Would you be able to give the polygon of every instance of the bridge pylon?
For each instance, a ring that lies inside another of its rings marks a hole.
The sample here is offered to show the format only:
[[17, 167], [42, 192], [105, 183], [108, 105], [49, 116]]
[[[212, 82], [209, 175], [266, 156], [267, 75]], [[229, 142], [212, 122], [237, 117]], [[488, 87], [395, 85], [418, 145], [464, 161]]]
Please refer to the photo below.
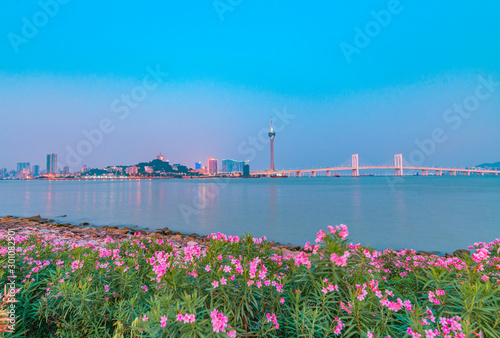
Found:
[[352, 176], [357, 177], [359, 177], [359, 158], [358, 154], [353, 154], [352, 157]]
[[396, 154], [395, 157], [395, 175], [398, 176], [403, 176], [403, 161], [402, 154]]

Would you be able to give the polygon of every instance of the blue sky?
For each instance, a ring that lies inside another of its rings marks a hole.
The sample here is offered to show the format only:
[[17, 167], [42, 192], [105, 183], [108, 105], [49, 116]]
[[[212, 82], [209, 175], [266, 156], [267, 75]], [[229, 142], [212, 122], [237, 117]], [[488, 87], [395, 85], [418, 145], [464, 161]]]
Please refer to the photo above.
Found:
[[[206, 157], [251, 159], [253, 169], [265, 169], [269, 164], [268, 144], [249, 145], [249, 138], [256, 137], [262, 128], [267, 128], [272, 115], [280, 122], [276, 111], [293, 115], [278, 133], [275, 142], [277, 168], [299, 168], [341, 164], [349, 160], [352, 153], [359, 153], [361, 163], [379, 164], [391, 162], [395, 153], [402, 153], [408, 162], [417, 158], [427, 165], [468, 166], [488, 161], [500, 161], [500, 84], [495, 86], [457, 127], [455, 112], [444, 119], [447, 110], [475, 95], [480, 78], [500, 82], [500, 48], [498, 44], [500, 3], [496, 1], [409, 1], [331, 2], [222, 0], [218, 2], [206, 1], [151, 1], [146, 4], [130, 1], [62, 1], [54, 8], [55, 0], [37, 2], [10, 1], [2, 4], [0, 16], [0, 114], [2, 129], [0, 136], [0, 167], [14, 168], [17, 161], [45, 165], [45, 154], [58, 153], [60, 166], [69, 162], [75, 168], [85, 164], [94, 167], [116, 164], [130, 164], [150, 159], [160, 151], [172, 161], [193, 166], [195, 161], [206, 162]], [[169, 73], [123, 120], [112, 104], [140, 86], [148, 74], [147, 67]], [[102, 120], [111, 121], [112, 127], [88, 153], [79, 153], [80, 161], [68, 161], [68, 149], [75, 149], [87, 139], [84, 133], [98, 128]], [[437, 127], [444, 132], [447, 140], [424, 152], [417, 144], [431, 137]], [[355, 40], [358, 29], [367, 35], [362, 48]], [[358, 50], [347, 58], [341, 47], [347, 44]], [[29, 31], [26, 23], [34, 25], [36, 32]], [[424, 156], [414, 156], [420, 150]]]

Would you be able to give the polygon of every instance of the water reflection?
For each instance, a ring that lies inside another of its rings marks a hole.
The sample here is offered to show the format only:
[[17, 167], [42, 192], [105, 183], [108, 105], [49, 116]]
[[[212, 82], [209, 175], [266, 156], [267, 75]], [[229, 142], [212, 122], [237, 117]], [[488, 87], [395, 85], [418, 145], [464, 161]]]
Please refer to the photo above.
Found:
[[370, 243], [372, 247], [387, 248], [411, 247], [426, 250], [454, 250], [476, 241], [490, 241], [498, 237], [497, 227], [500, 221], [500, 177], [469, 178], [465, 177], [406, 177], [394, 192], [388, 192], [385, 178], [343, 178], [335, 179], [318, 177], [313, 179], [294, 179], [274, 180], [268, 179], [217, 181], [188, 180], [148, 181], [37, 181], [33, 182], [13, 181], [0, 181], [0, 213], [22, 216], [40, 215], [52, 218], [66, 213], [68, 217], [59, 221], [78, 223], [85, 221], [98, 225], [112, 225], [135, 224], [152, 228], [167, 226], [175, 231], [205, 234], [218, 231], [238, 235], [250, 232], [257, 236], [265, 235], [274, 240], [299, 244], [313, 240], [317, 231], [329, 225], [345, 223], [349, 226], [353, 242]]
[[48, 183], [46, 199], [46, 207], [47, 213], [50, 213], [52, 210], [52, 183], [50, 180]]
[[[276, 216], [277, 211], [276, 208], [276, 185], [272, 183], [270, 185], [270, 210], [273, 221]], [[270, 223], [273, 224], [274, 222]]]

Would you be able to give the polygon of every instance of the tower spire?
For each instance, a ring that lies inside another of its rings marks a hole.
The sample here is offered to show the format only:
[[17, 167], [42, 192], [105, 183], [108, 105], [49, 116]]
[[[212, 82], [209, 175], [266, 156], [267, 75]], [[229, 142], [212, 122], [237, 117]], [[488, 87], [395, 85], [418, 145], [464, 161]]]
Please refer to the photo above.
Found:
[[274, 162], [274, 139], [276, 134], [273, 129], [272, 118], [271, 116], [271, 129], [268, 135], [270, 139], [271, 151], [271, 156], [270, 171], [275, 171]]

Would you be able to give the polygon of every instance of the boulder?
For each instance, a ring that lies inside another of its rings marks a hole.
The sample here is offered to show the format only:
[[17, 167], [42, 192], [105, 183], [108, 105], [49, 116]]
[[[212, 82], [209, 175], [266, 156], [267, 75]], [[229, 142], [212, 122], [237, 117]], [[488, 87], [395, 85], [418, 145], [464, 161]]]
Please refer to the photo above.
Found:
[[127, 229], [107, 229], [109, 233], [118, 234], [126, 234], [130, 231]]
[[175, 236], [171, 236], [170, 239], [170, 240], [175, 241], [181, 241], [184, 237], [181, 235], [173, 235]]
[[455, 251], [454, 250], [453, 255], [456, 257], [470, 256], [471, 254], [469, 250], [465, 249], [459, 249]]
[[419, 251], [418, 250], [417, 255], [424, 256], [429, 256], [427, 257], [434, 256], [436, 255], [430, 252], [423, 251]]
[[39, 222], [48, 220], [45, 218], [42, 218], [39, 214], [28, 218], [28, 220], [36, 221]]
[[201, 236], [195, 233], [191, 233], [191, 234], [187, 236], [188, 238], [199, 239], [201, 238]]
[[198, 244], [197, 242], [193, 241], [189, 241], [188, 243], [187, 241], [187, 246], [192, 246], [190, 247], [195, 246], [199, 245]]
[[300, 254], [300, 252], [292, 251], [288, 250], [290, 249], [283, 248], [282, 250], [282, 254], [285, 255], [296, 255]]

